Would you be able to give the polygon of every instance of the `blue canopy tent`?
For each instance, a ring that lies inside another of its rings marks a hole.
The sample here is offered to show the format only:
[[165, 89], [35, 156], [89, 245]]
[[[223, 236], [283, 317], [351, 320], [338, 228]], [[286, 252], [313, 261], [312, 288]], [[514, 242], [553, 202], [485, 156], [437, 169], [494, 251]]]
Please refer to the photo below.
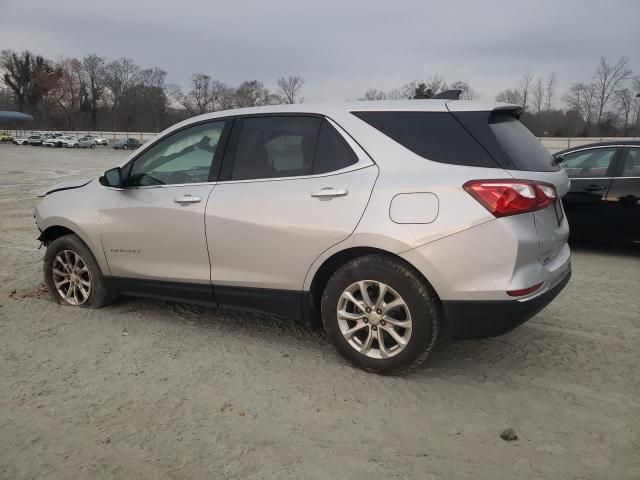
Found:
[[21, 112], [11, 111], [0, 111], [0, 122], [4, 123], [6, 122], [10, 122], [29, 121], [33, 120], [33, 116]]
[[10, 127], [15, 130], [20, 130], [25, 131], [25, 126], [24, 122], [29, 122], [33, 120], [33, 116], [25, 113], [13, 111], [0, 111], [0, 128], [5, 130]]

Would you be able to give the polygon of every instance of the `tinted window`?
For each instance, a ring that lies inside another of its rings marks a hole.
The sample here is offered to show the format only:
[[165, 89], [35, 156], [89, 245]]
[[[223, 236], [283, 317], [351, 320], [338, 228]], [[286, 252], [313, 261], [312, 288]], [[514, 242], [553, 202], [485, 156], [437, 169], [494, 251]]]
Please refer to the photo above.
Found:
[[550, 154], [527, 128], [519, 122], [512, 112], [506, 111], [473, 111], [471, 112], [452, 112], [452, 114], [489, 153], [499, 166], [507, 169], [529, 171], [556, 171], [561, 168], [554, 164]]
[[640, 148], [629, 148], [627, 152], [626, 158], [623, 166], [622, 177], [640, 177]]
[[563, 154], [561, 164], [570, 178], [595, 178], [607, 176], [607, 172], [616, 152], [616, 147], [612, 148], [597, 148], [570, 153]]
[[162, 140], [150, 148], [137, 158], [132, 166], [129, 178], [126, 183], [129, 186], [140, 186], [207, 182], [218, 142], [223, 130], [225, 122], [220, 121], [193, 126], [177, 132]]
[[449, 112], [352, 112], [357, 116], [411, 151], [427, 159], [439, 162], [461, 165], [488, 167], [497, 167], [496, 163], [482, 147]]
[[313, 117], [302, 117], [269, 116], [244, 119], [239, 137], [237, 150], [232, 173], [232, 180], [287, 177], [292, 176], [308, 175], [312, 173], [313, 154], [321, 120]]
[[313, 166], [313, 174], [319, 174], [334, 171], [344, 168], [357, 163], [358, 158], [351, 148], [344, 139], [326, 119], [322, 123], [318, 140], [317, 148]]
[[518, 170], [537, 171], [543, 171], [556, 170], [559, 168], [553, 165], [553, 159], [551, 155], [534, 135], [516, 118], [512, 114], [495, 113], [490, 116], [489, 126], [501, 147]]

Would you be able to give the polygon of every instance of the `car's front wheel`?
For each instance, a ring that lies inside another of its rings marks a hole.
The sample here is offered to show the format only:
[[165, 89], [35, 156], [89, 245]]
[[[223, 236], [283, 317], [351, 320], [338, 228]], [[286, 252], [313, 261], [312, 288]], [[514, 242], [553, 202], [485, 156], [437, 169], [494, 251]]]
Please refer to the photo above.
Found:
[[107, 288], [104, 278], [92, 253], [83, 241], [73, 234], [60, 237], [48, 245], [44, 260], [44, 277], [51, 296], [58, 303], [65, 305], [78, 306], [88, 308], [99, 308], [109, 303], [112, 299]]
[[123, 145], [122, 148], [123, 150], [127, 150], [128, 148], [128, 146], [127, 145]]
[[426, 359], [437, 338], [441, 321], [439, 301], [433, 289], [409, 266], [389, 256], [381, 255], [368, 255], [352, 260], [335, 272], [326, 285], [321, 304], [321, 312], [324, 325], [329, 337], [339, 352], [357, 366], [366, 370], [382, 373], [401, 373], [413, 370]]

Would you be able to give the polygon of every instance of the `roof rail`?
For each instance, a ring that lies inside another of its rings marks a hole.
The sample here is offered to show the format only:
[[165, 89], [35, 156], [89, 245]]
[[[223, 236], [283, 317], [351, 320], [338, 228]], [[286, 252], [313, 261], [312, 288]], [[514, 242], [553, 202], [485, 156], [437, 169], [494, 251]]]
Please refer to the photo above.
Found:
[[462, 93], [462, 90], [458, 89], [453, 89], [449, 90], [446, 90], [439, 93], [430, 98], [434, 99], [455, 100], [459, 100]]

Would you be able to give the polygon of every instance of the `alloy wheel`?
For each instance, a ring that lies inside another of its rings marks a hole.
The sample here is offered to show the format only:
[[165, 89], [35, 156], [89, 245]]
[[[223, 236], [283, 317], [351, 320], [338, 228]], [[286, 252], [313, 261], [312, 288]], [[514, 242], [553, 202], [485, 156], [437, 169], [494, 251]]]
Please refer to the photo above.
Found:
[[337, 307], [337, 320], [339, 328], [343, 336], [350, 346], [360, 353], [370, 358], [383, 359], [392, 357], [400, 353], [409, 343], [412, 330], [412, 320], [410, 310], [404, 299], [391, 287], [381, 282], [372, 280], [364, 280], [352, 284], [345, 289], [339, 299]]
[[53, 281], [56, 289], [61, 298], [71, 305], [82, 305], [88, 300], [91, 293], [91, 275], [87, 266], [83, 259], [76, 253], [70, 250], [62, 250], [55, 256], [52, 267]]

